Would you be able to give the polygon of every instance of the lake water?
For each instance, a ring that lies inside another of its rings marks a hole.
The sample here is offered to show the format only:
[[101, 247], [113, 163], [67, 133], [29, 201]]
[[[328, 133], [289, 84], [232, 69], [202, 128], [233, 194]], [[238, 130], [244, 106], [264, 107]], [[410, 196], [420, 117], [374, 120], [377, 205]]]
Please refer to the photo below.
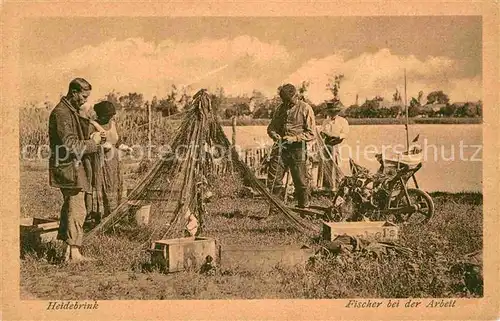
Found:
[[[429, 192], [436, 191], [458, 192], [463, 191], [482, 191], [482, 125], [409, 125], [409, 132], [410, 140], [419, 134], [419, 144], [422, 148], [425, 161], [422, 168], [415, 175], [421, 188]], [[342, 169], [349, 174], [347, 158], [351, 156], [359, 164], [368, 168], [373, 172], [377, 170], [379, 165], [375, 159], [374, 154], [383, 150], [404, 150], [406, 142], [406, 136], [404, 126], [398, 125], [358, 125], [350, 127], [349, 137], [341, 146], [341, 157], [346, 160], [342, 162]], [[243, 148], [261, 147], [272, 144], [266, 133], [266, 126], [238, 126], [236, 132], [236, 143]], [[223, 127], [228, 139], [232, 134], [232, 127]]]

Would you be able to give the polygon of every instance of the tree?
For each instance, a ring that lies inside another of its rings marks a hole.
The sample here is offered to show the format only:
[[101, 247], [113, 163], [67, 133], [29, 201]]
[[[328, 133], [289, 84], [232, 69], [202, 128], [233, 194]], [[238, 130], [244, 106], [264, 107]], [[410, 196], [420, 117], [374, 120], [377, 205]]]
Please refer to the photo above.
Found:
[[390, 107], [391, 114], [390, 112], [391, 117], [395, 118], [399, 116], [400, 116], [401, 112], [401, 107], [400, 105], [397, 105]]
[[299, 99], [303, 101], [307, 101], [307, 92], [310, 85], [310, 82], [308, 81], [302, 81], [302, 82], [299, 86], [298, 91]]
[[[257, 90], [253, 90], [252, 95], [250, 99], [249, 105], [249, 109], [252, 114], [254, 114], [260, 106], [266, 101], [266, 97], [265, 96], [261, 91]], [[254, 118], [256, 118], [255, 115], [254, 116]]]
[[457, 108], [458, 107], [454, 104], [452, 105], [447, 105], [443, 107], [440, 108], [439, 113], [446, 117], [450, 117], [454, 115]]
[[441, 91], [434, 91], [428, 94], [427, 97], [427, 104], [436, 104], [434, 103], [443, 104], [447, 104], [449, 101], [449, 97], [440, 90]]
[[476, 105], [476, 115], [480, 117], [482, 117], [482, 102], [483, 101], [479, 100]]
[[417, 101], [418, 99], [418, 102], [420, 106], [422, 105], [423, 91], [419, 91]]
[[144, 107], [144, 105], [143, 94], [136, 93], [134, 92], [135, 93], [130, 93], [127, 95], [119, 97], [119, 103], [121, 107], [127, 110], [134, 110], [139, 109]]
[[151, 110], [156, 111], [160, 111], [159, 106], [158, 100], [156, 95], [152, 98], [151, 105]]
[[181, 109], [185, 110], [189, 108], [192, 100], [192, 98], [184, 89], [182, 94], [178, 101], [173, 102], [177, 105], [177, 110]]
[[329, 79], [329, 81], [327, 84], [327, 89], [330, 90], [333, 95], [333, 99], [336, 100], [338, 100], [338, 95], [341, 83], [344, 78], [344, 75], [342, 74], [338, 74], [340, 75], [334, 75], [334, 77]]
[[174, 85], [171, 86], [170, 94], [169, 92], [166, 99], [171, 103], [175, 103], [177, 101], [178, 91], [176, 86]]
[[265, 95], [260, 91], [258, 90], [253, 90], [252, 92], [252, 96], [251, 98], [255, 100], [258, 103], [265, 101], [266, 99]]
[[358, 118], [359, 116], [360, 110], [360, 106], [356, 105], [358, 104], [354, 104], [350, 106], [345, 110], [345, 116], [352, 118]]
[[112, 102], [117, 110], [119, 110], [122, 108], [122, 104], [120, 103], [119, 98], [118, 99], [120, 93], [115, 92], [114, 88], [113, 91], [107, 94], [104, 99], [105, 100]]
[[420, 108], [417, 106], [409, 106], [408, 109], [408, 117], [416, 117], [420, 112]]
[[236, 115], [236, 112], [233, 110], [228, 108], [224, 110], [224, 118], [229, 119]]
[[170, 98], [172, 97], [168, 97], [166, 98], [162, 98], [158, 103], [157, 111], [158, 110], [162, 111], [162, 116], [167, 117], [172, 115], [178, 113], [178, 108], [174, 101]]
[[168, 117], [175, 114], [179, 112], [179, 106], [181, 105], [178, 100], [177, 102], [178, 94], [178, 90], [176, 86], [172, 84], [170, 92], [168, 93], [166, 97], [162, 98], [158, 101], [159, 100], [155, 97], [153, 99], [154, 102], [156, 98], [157, 103], [155, 103], [157, 111], [161, 111], [163, 117]]
[[377, 117], [382, 118], [389, 118], [393, 117], [392, 109], [388, 108], [379, 108], [377, 111]]
[[236, 116], [250, 115], [251, 113], [249, 106], [247, 103], [239, 103], [232, 106], [236, 114]]
[[258, 119], [265, 119], [270, 118], [271, 113], [269, 108], [267, 107], [265, 103], [260, 103], [262, 104], [258, 104], [253, 113], [253, 118]]
[[421, 105], [419, 101], [414, 97], [412, 97], [410, 101], [410, 102], [409, 106], [414, 107], [420, 107]]
[[362, 118], [373, 118], [377, 117], [378, 113], [377, 110], [379, 105], [376, 99], [371, 99], [373, 100], [366, 100], [361, 106], [358, 115]]
[[477, 105], [474, 103], [469, 102], [465, 104], [460, 106], [455, 110], [455, 114], [454, 115], [458, 117], [476, 117], [474, 116], [478, 115], [477, 110]]
[[396, 90], [396, 91], [393, 95], [393, 102], [400, 103], [402, 100], [401, 95], [397, 89]]
[[218, 87], [213, 94], [210, 94], [211, 102], [212, 107], [216, 115], [222, 116], [222, 112], [221, 107], [225, 103], [226, 99], [225, 92], [223, 87]]
[[274, 98], [264, 100], [263, 102], [257, 103], [257, 107], [255, 109], [253, 113], [253, 118], [272, 118], [272, 116], [277, 108], [281, 103], [281, 99], [277, 95], [273, 97]]

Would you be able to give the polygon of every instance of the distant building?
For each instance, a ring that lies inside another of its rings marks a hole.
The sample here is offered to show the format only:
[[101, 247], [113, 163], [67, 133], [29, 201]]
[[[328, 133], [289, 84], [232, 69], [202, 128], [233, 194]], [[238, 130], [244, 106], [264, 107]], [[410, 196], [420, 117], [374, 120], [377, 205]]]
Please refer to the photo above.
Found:
[[394, 106], [399, 105], [399, 103], [393, 101], [389, 101], [389, 100], [384, 99], [380, 101], [378, 101], [378, 108], [385, 108], [389, 109]]
[[221, 105], [222, 110], [227, 109], [232, 109], [236, 106], [245, 104], [249, 106], [250, 106], [251, 100], [251, 98], [245, 97], [226, 97]]
[[229, 118], [233, 116], [238, 116], [240, 117], [244, 115], [251, 114], [250, 108], [251, 102], [251, 98], [247, 97], [226, 97], [223, 101], [220, 106], [220, 110], [224, 112], [226, 118]]
[[443, 108], [447, 106], [447, 104], [441, 104], [435, 103], [433, 104], [427, 104], [423, 106], [420, 107], [420, 112], [426, 114], [437, 113]]

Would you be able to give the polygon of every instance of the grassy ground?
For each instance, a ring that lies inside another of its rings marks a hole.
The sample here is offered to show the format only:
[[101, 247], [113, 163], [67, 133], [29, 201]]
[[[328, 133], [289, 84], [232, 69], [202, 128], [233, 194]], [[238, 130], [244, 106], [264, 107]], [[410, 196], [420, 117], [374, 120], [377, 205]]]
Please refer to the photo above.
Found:
[[[291, 263], [254, 264], [259, 258], [259, 252], [248, 252], [247, 261], [225, 261], [214, 276], [206, 276], [190, 271], [166, 275], [153, 270], [147, 272], [140, 269], [141, 265], [149, 259], [142, 251], [136, 256], [131, 255], [137, 247], [136, 243], [119, 236], [103, 236], [98, 243], [83, 249], [95, 257], [98, 261], [74, 266], [52, 264], [46, 257], [40, 258], [30, 255], [21, 260], [21, 284], [23, 298], [58, 299], [190, 299], [319, 298], [392, 297], [468, 297], [480, 295], [481, 291], [472, 292], [465, 290], [462, 272], [454, 273], [451, 268], [465, 254], [482, 249], [482, 195], [473, 193], [448, 194], [444, 193], [433, 193], [436, 209], [435, 218], [425, 227], [402, 226], [400, 244], [413, 250], [412, 256], [390, 255], [377, 258], [360, 254], [321, 259], [313, 265], [306, 265], [299, 259]], [[213, 188], [217, 197], [209, 204], [204, 235], [215, 237], [224, 249], [234, 248], [247, 249], [258, 247], [297, 249], [311, 241], [289, 227], [281, 218], [274, 216], [268, 219], [263, 219], [267, 214], [267, 206], [260, 200], [237, 198], [234, 193], [237, 187], [223, 181]], [[21, 167], [21, 217], [57, 217], [61, 206], [61, 197], [59, 191], [48, 187], [46, 169], [42, 166], [27, 165]]]

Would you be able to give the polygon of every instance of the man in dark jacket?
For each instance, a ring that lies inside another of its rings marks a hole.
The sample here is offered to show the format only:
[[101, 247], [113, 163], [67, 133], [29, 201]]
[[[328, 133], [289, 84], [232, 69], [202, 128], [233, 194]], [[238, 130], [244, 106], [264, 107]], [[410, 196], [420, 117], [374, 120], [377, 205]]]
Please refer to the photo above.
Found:
[[84, 198], [84, 192], [91, 192], [91, 183], [88, 176], [89, 170], [85, 168], [89, 163], [85, 161], [85, 156], [99, 151], [100, 137], [98, 136], [90, 140], [88, 134], [84, 130], [84, 126], [88, 120], [80, 115], [80, 109], [90, 94], [92, 87], [85, 79], [75, 78], [69, 85], [68, 93], [52, 111], [49, 117], [49, 141], [51, 152], [49, 163], [49, 185], [60, 189], [63, 196], [63, 204], [60, 215], [60, 225], [58, 235], [58, 239], [65, 241], [68, 246], [66, 252], [66, 261], [75, 262], [89, 260], [80, 253], [83, 237], [83, 225], [86, 214], [86, 210]]
[[289, 168], [295, 188], [295, 193], [299, 207], [304, 208], [309, 206], [309, 179], [307, 171], [307, 143], [313, 140], [315, 136], [315, 117], [312, 108], [298, 97], [296, 88], [291, 84], [286, 84], [281, 87], [279, 93], [283, 103], [278, 107], [267, 130], [268, 134], [275, 142], [271, 155], [268, 174], [268, 187], [274, 194], [283, 196], [284, 192], [283, 187], [283, 178], [285, 173]]

